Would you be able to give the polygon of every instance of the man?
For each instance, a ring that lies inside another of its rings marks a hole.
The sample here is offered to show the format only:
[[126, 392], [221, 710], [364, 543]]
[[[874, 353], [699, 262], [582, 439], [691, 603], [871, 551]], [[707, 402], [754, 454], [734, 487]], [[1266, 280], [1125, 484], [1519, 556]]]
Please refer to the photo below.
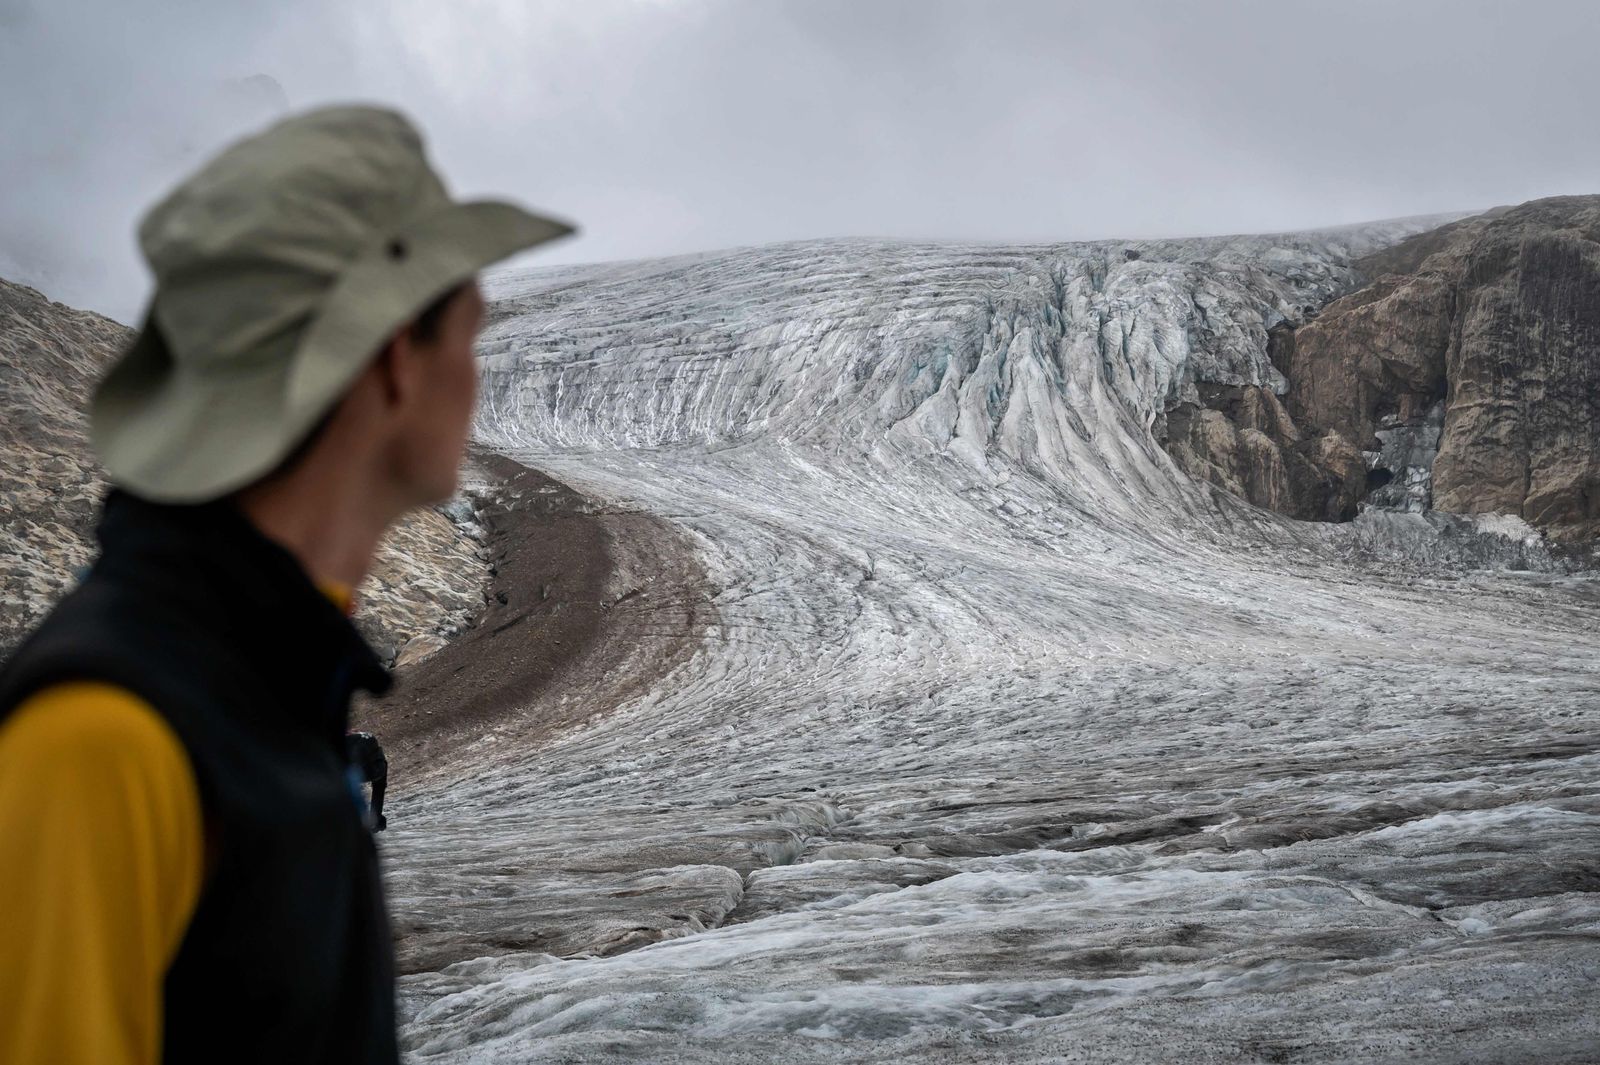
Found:
[[157, 279], [152, 305], [134, 344], [100, 384], [91, 408], [92, 439], [110, 481], [96, 564], [0, 673], [0, 1062], [395, 1062], [391, 941], [373, 846], [347, 781], [344, 736], [351, 693], [386, 689], [390, 678], [345, 615], [384, 531], [407, 510], [450, 495], [465, 445], [477, 385], [471, 350], [482, 312], [476, 270], [571, 230], [503, 203], [454, 203], [427, 163], [418, 133], [398, 114], [370, 108], [333, 108], [292, 118], [225, 151], [157, 205], [141, 224], [140, 243]]
[[383, 806], [387, 781], [387, 761], [380, 743], [373, 734], [362, 731], [352, 731], [347, 734], [346, 741], [350, 770], [359, 783], [370, 784], [371, 794], [367, 805], [371, 815], [371, 826], [374, 831], [384, 831], [388, 824], [383, 812]]

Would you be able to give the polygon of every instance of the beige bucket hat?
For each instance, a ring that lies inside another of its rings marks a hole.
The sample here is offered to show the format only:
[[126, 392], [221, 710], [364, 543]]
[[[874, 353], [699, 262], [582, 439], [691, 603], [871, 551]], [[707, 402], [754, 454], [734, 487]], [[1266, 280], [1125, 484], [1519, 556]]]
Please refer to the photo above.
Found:
[[446, 292], [496, 260], [574, 231], [569, 225], [499, 202], [454, 202], [428, 162], [418, 130], [396, 112], [370, 107], [335, 107], [300, 114], [230, 147], [158, 203], [141, 222], [138, 238], [157, 285], [138, 337], [102, 380], [93, 398], [90, 417], [93, 445], [111, 480], [141, 497], [164, 502], [202, 502], [247, 485], [275, 468], [321, 420], [393, 333]]

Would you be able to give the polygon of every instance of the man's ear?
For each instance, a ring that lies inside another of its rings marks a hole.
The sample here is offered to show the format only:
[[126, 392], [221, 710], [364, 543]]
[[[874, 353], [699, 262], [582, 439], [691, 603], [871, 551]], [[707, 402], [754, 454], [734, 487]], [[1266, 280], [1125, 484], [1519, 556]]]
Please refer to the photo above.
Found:
[[379, 387], [379, 393], [386, 407], [399, 407], [411, 398], [411, 392], [416, 388], [414, 351], [411, 325], [404, 326], [386, 342], [371, 367]]

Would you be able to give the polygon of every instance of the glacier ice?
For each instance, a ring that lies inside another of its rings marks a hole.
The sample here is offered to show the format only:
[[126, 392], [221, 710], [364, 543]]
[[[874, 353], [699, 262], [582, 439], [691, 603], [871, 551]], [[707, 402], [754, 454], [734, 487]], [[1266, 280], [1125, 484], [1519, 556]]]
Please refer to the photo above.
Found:
[[396, 797], [385, 851], [402, 948], [405, 1039], [412, 1061], [881, 1061], [1585, 1060], [1600, 1043], [1599, 589], [1592, 578], [1546, 566], [1537, 544], [1396, 513], [1341, 526], [1299, 524], [1252, 508], [1179, 474], [1154, 436], [1163, 411], [1205, 382], [1283, 386], [1266, 356], [1266, 329], [1352, 287], [1351, 258], [1438, 223], [1438, 218], [1288, 235], [1015, 247], [829, 240], [637, 263], [520, 272], [492, 277], [477, 437], [607, 503], [664, 516], [697, 551], [710, 578], [694, 656], [646, 693], [527, 753], [508, 752]]

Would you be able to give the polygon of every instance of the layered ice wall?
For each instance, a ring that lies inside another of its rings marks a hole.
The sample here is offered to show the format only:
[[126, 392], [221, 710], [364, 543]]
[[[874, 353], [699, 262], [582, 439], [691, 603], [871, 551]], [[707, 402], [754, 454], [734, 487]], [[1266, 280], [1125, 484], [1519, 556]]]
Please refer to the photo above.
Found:
[[[1164, 410], [1205, 382], [1282, 386], [1266, 356], [1266, 329], [1352, 286], [1350, 259], [1436, 222], [1423, 220], [1300, 235], [1004, 248], [838, 241], [494, 278], [478, 435], [612, 506], [659, 514], [691, 539], [709, 575], [693, 658], [648, 691], [529, 756], [488, 757], [473, 779], [398, 799], [387, 844], [393, 909], [404, 934], [434, 952], [402, 981], [407, 1043], [415, 1061], [1410, 1060], [1522, 1055], [1581, 1061], [1600, 1036], [1598, 713], [1600, 599], [1592, 580], [1548, 572], [1468, 570], [1416, 514], [1381, 527], [1304, 525], [1255, 510], [1180, 475], [1155, 439]], [[582, 677], [553, 698], [584, 699]]]
[[575, 281], [561, 271], [498, 278], [489, 293], [503, 302], [487, 338], [482, 436], [505, 445], [579, 449], [723, 446], [755, 441], [857, 455], [953, 455], [982, 475], [1016, 467], [1054, 483], [1082, 501], [1123, 508], [1132, 492], [1143, 505], [1171, 496], [1178, 479], [1150, 433], [1156, 417], [1180, 400], [1195, 400], [1199, 382], [1285, 387], [1267, 356], [1267, 327], [1321, 305], [1355, 283], [1350, 259], [1438, 222], [1430, 218], [1300, 235], [1004, 248], [847, 241], [790, 245], [587, 271]]

